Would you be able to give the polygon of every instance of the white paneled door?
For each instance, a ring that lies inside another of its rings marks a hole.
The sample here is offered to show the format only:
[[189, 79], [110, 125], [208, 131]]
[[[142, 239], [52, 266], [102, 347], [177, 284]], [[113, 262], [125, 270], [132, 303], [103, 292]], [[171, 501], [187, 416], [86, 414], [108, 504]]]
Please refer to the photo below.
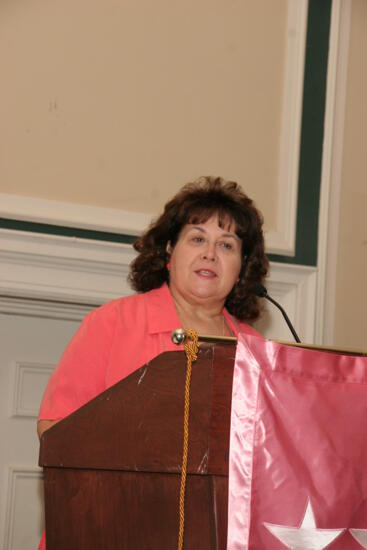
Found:
[[46, 383], [66, 344], [79, 325], [79, 321], [0, 313], [0, 548], [4, 550], [35, 550], [38, 546], [39, 540], [44, 526], [42, 472], [38, 467], [39, 444], [36, 432], [36, 420], [40, 402]]

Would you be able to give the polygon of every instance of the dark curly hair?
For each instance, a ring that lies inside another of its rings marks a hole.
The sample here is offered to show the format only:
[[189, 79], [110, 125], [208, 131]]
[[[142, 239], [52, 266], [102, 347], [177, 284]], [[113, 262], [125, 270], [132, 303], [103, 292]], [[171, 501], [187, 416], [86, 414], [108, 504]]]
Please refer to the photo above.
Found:
[[167, 243], [174, 247], [185, 224], [194, 224], [205, 223], [213, 214], [217, 214], [220, 228], [234, 220], [236, 234], [242, 241], [242, 266], [239, 279], [227, 297], [225, 305], [229, 312], [241, 320], [256, 320], [260, 313], [259, 298], [251, 291], [254, 285], [263, 282], [268, 270], [268, 261], [264, 251], [263, 220], [262, 216], [236, 182], [227, 181], [218, 177], [203, 177], [184, 186], [166, 205], [162, 214], [133, 245], [139, 255], [131, 262], [129, 280], [134, 290], [144, 292], [160, 287], [164, 282], [169, 282], [169, 274], [166, 266], [169, 259], [167, 251]]

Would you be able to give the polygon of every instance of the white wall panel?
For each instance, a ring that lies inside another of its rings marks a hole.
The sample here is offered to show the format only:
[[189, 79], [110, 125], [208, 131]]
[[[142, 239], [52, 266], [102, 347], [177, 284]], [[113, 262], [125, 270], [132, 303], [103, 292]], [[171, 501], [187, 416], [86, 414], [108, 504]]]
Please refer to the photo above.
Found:
[[[308, 343], [313, 343], [315, 335], [315, 321], [317, 269], [308, 267], [286, 264], [272, 263], [267, 287], [269, 295], [281, 304], [286, 311], [298, 335], [303, 342]], [[269, 338], [292, 342], [294, 339], [280, 311], [272, 304], [267, 301], [264, 304], [265, 311], [263, 317], [256, 325], [262, 334]]]
[[15, 314], [0, 314], [0, 488], [0, 548], [8, 550], [36, 550], [39, 540], [42, 520], [43, 498], [40, 482], [40, 471], [37, 465], [38, 461], [39, 445], [36, 429], [36, 421], [43, 388], [53, 367], [58, 361], [63, 350], [77, 328], [80, 321], [60, 319], [58, 315], [53, 317], [51, 308], [47, 307], [47, 318], [38, 315], [39, 310], [36, 306], [31, 316], [19, 314], [19, 303]]
[[44, 519], [42, 507], [34, 506], [34, 503], [38, 501], [43, 491], [42, 473], [40, 469], [34, 468], [10, 465], [8, 471], [8, 478], [5, 522], [4, 537], [4, 550], [14, 550], [37, 549], [41, 535], [44, 528]]
[[56, 365], [37, 363], [17, 362], [15, 365], [12, 416], [17, 417], [30, 417], [37, 418], [38, 415], [39, 405], [50, 375]]

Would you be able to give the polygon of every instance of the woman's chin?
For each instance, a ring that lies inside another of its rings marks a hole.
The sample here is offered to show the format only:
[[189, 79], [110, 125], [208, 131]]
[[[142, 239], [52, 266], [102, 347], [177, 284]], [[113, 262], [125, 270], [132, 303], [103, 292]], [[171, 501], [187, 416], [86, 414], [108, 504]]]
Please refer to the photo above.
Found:
[[224, 294], [224, 289], [217, 284], [217, 281], [210, 280], [210, 281], [205, 280], [201, 281], [195, 280], [197, 281], [190, 281], [190, 284], [182, 284], [176, 285], [171, 282], [170, 286], [173, 296], [178, 298], [180, 296], [187, 301], [192, 303], [195, 302], [199, 305], [209, 305], [217, 303], [220, 304], [224, 303], [226, 298], [226, 294]]
[[202, 302], [209, 301], [207, 302], [218, 301], [222, 301], [221, 293], [220, 293], [218, 288], [214, 285], [198, 285], [190, 289], [190, 294], [195, 297]]

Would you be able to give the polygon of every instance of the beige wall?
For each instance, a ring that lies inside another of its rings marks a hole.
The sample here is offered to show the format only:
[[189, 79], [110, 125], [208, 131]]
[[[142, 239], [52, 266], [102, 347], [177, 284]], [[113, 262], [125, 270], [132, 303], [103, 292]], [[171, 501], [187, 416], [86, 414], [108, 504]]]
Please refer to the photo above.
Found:
[[276, 222], [278, 160], [285, 54], [287, 0], [174, 2], [166, 0], [152, 2], [68, 0], [50, 2], [20, 0], [1, 4], [0, 24], [0, 64], [11, 77], [2, 82], [0, 145], [3, 157], [0, 168], [0, 192], [144, 212], [157, 213], [167, 199], [185, 182], [201, 175], [215, 174], [239, 181], [264, 212], [268, 227], [273, 228]]
[[[285, 62], [287, 0], [266, 0], [181, 2], [164, 0], [154, 2], [62, 0], [18, 0], [0, 4], [0, 65], [6, 77], [1, 80], [0, 127], [0, 192], [138, 212], [157, 213], [168, 198], [185, 182], [203, 174], [219, 174], [240, 182], [264, 213], [268, 230], [277, 226], [279, 154]], [[367, 1], [352, 0], [352, 13], [341, 195], [334, 340], [335, 345], [366, 348], [365, 314], [367, 307], [365, 285], [367, 277], [366, 167], [367, 87], [366, 67], [367, 51]]]
[[342, 175], [342, 185], [340, 201], [340, 214], [336, 301], [335, 322], [335, 343], [340, 346], [357, 347], [367, 350], [367, 180], [367, 140], [366, 136], [367, 122], [367, 64], [367, 2], [363, 0], [353, 0], [352, 4], [349, 61]]

